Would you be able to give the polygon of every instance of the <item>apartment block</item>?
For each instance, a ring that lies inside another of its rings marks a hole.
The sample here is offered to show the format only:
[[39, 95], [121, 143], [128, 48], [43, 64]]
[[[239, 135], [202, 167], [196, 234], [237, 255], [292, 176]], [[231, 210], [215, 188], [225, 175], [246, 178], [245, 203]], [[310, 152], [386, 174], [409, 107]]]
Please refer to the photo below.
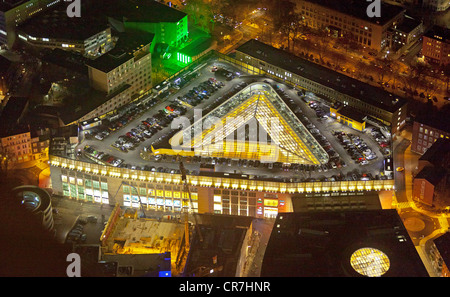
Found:
[[450, 38], [449, 40], [450, 33], [450, 29], [438, 26], [434, 26], [423, 35], [422, 53], [427, 61], [436, 64], [440, 64], [444, 65], [450, 63]]
[[448, 113], [438, 112], [431, 115], [423, 114], [417, 117], [414, 121], [413, 125], [411, 147], [411, 151], [422, 155], [439, 139], [449, 139], [450, 135], [450, 129], [447, 122], [448, 118]]
[[327, 29], [332, 36], [337, 37], [349, 37], [361, 45], [375, 50], [380, 51], [389, 46], [389, 37], [388, 30], [392, 27], [402, 22], [404, 17], [405, 9], [399, 6], [391, 5], [383, 2], [381, 5], [381, 17], [374, 17], [372, 18], [368, 16], [366, 10], [369, 2], [360, 0], [346, 0], [342, 1], [328, 0], [299, 0], [294, 2], [296, 3], [296, 9], [301, 15], [305, 24], [314, 29]]
[[126, 92], [128, 100], [132, 100], [142, 94], [150, 90], [152, 85], [151, 80], [151, 56], [150, 49], [153, 38], [153, 34], [145, 33], [133, 34], [128, 32], [120, 34], [117, 42], [112, 50], [96, 59], [87, 62], [89, 79], [91, 87], [104, 93], [108, 96], [119, 95], [119, 93]]

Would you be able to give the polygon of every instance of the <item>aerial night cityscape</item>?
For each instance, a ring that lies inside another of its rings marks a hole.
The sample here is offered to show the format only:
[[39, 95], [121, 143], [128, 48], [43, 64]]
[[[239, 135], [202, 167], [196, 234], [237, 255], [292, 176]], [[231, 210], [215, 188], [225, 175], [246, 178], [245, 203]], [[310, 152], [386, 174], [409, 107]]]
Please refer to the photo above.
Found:
[[[175, 280], [173, 290], [180, 293], [274, 293], [274, 278], [291, 277], [450, 277], [450, 124], [450, 0], [0, 0], [0, 214], [1, 224], [0, 277], [146, 277]], [[221, 283], [208, 283], [211, 277]]]

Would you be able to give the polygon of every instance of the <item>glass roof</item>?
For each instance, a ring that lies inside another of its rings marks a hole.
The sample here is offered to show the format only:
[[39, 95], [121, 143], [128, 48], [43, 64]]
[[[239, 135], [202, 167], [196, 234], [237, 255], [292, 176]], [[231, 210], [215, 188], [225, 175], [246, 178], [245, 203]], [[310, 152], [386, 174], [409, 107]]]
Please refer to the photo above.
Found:
[[181, 148], [192, 148], [197, 151], [216, 156], [236, 158], [258, 159], [262, 161], [275, 161], [287, 163], [319, 164], [328, 162], [328, 155], [297, 117], [277, 94], [272, 87], [264, 83], [253, 83], [216, 108], [189, 127], [181, 132], [183, 137]]

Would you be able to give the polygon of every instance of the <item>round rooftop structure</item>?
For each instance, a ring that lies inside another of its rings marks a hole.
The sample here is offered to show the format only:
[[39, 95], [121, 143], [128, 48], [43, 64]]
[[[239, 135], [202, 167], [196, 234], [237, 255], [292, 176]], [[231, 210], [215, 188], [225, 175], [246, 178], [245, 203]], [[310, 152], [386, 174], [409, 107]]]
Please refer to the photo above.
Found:
[[31, 212], [39, 218], [42, 219], [42, 223], [43, 227], [49, 231], [53, 229], [54, 225], [52, 210], [51, 199], [50, 194], [45, 190], [38, 187], [29, 185], [20, 186], [13, 189], [13, 193], [21, 202], [22, 206]]
[[352, 254], [350, 259], [350, 263], [353, 269], [360, 274], [364, 276], [373, 277], [378, 277], [383, 275], [389, 270], [390, 266], [390, 262], [388, 256], [383, 252], [377, 249], [369, 247], [365, 247], [357, 250]]

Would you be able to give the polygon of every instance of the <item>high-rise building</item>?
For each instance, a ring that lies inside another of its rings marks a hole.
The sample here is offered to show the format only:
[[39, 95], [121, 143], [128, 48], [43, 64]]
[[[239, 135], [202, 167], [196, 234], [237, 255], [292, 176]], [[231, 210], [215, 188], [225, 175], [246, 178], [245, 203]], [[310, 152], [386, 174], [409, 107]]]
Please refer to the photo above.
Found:
[[125, 100], [131, 100], [151, 89], [151, 75], [152, 69], [150, 48], [153, 41], [153, 34], [145, 33], [134, 34], [126, 32], [119, 35], [119, 39], [112, 50], [96, 59], [87, 62], [89, 79], [92, 87], [109, 95], [126, 92]]
[[46, 12], [39, 15], [39, 17], [32, 18], [26, 21], [17, 28], [19, 41], [24, 41], [26, 44], [36, 48], [54, 49], [58, 48], [63, 50], [77, 52], [88, 58], [95, 58], [105, 53], [113, 47], [111, 30], [106, 18], [102, 18], [86, 9], [83, 13], [82, 17], [77, 17], [69, 18], [67, 15], [67, 4], [62, 3], [54, 6]]
[[62, 0], [2, 0], [0, 3], [0, 45], [4, 45], [11, 47], [14, 43], [16, 35], [16, 27], [18, 26], [38, 13], [39, 13], [48, 9], [54, 5], [60, 2]]
[[154, 34], [154, 46], [159, 43], [167, 46], [178, 47], [188, 40], [188, 17], [186, 13], [158, 2], [150, 0], [142, 1], [124, 0], [113, 1], [114, 4], [109, 6], [106, 10], [105, 14], [109, 17], [112, 24], [116, 24], [120, 27], [148, 32]]

